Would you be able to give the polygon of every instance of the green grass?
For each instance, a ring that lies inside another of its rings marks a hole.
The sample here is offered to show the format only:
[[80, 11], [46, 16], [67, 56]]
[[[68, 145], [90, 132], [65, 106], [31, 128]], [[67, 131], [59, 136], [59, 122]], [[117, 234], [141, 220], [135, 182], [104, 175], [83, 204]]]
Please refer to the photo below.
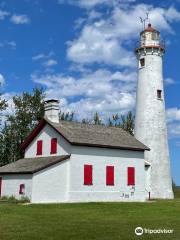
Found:
[[173, 191], [174, 189], [174, 194], [175, 198], [180, 198], [180, 186], [178, 186], [174, 187]]
[[[113, 240], [120, 239], [124, 240], [139, 239], [175, 239], [180, 240], [180, 198], [173, 201], [162, 201], [143, 203], [96, 203], [74, 204], [62, 204], [28, 205], [5, 203], [0, 203], [0, 240], [69, 240], [73, 239], [82, 240], [95, 240]], [[167, 235], [167, 234], [146, 235], [139, 237], [135, 236], [134, 229], [138, 226], [154, 229], [161, 228], [174, 229], [174, 234]]]

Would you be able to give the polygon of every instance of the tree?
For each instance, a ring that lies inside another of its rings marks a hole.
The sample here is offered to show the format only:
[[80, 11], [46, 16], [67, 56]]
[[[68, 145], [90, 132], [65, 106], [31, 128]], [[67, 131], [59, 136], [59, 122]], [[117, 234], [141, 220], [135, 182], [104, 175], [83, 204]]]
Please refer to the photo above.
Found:
[[13, 115], [7, 116], [7, 120], [5, 125], [2, 131], [1, 137], [0, 158], [0, 164], [6, 164], [15, 161], [24, 156], [20, 150], [20, 145], [33, 129], [38, 122], [44, 115], [44, 94], [42, 89], [38, 89], [34, 89], [32, 94], [25, 92], [20, 96], [13, 96], [13, 102], [15, 107], [15, 111]]
[[0, 123], [1, 125], [2, 117], [2, 111], [6, 109], [8, 105], [7, 106], [7, 101], [3, 99], [1, 99], [1, 93], [0, 95]]
[[60, 120], [67, 121], [73, 121], [74, 119], [74, 117], [75, 113], [73, 112], [70, 113], [70, 112], [65, 113], [65, 112], [60, 111], [60, 112], [59, 116]]
[[127, 114], [128, 115], [121, 115], [120, 118], [118, 114], [113, 115], [111, 120], [111, 118], [109, 118], [108, 126], [110, 126], [119, 127], [128, 132], [132, 135], [134, 135], [135, 118], [135, 117], [130, 110]]
[[93, 119], [89, 120], [91, 119], [86, 118], [82, 119], [82, 123], [85, 124], [101, 125], [105, 125], [104, 124], [100, 117], [98, 113], [96, 112], [93, 117]]
[[83, 124], [90, 124], [90, 120], [87, 118], [83, 118], [82, 121]]
[[133, 115], [131, 111], [130, 110], [126, 116], [121, 116], [121, 128], [128, 132], [132, 135], [134, 135], [135, 120], [135, 116]]
[[97, 112], [94, 114], [93, 123], [95, 125], [104, 125], [98, 113]]

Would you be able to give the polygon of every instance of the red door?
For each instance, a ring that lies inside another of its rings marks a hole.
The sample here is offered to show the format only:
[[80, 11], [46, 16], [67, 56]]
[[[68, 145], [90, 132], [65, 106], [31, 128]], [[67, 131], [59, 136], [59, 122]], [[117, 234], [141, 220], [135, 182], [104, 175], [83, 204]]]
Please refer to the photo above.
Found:
[[0, 196], [1, 198], [1, 194], [2, 184], [2, 177], [0, 177]]

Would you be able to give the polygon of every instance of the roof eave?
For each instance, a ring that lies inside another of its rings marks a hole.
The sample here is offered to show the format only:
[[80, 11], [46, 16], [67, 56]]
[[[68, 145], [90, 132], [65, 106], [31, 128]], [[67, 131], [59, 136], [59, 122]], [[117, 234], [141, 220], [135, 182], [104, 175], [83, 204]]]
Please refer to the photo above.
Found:
[[103, 148], [116, 149], [128, 150], [135, 151], [146, 151], [144, 150], [150, 151], [150, 149], [145, 147], [143, 148], [128, 147], [122, 146], [118, 146], [106, 145], [96, 144], [82, 143], [72, 142], [71, 144], [76, 146], [80, 146], [95, 147]]
[[59, 159], [53, 162], [47, 164], [41, 167], [35, 169], [31, 171], [11, 171], [13, 172], [8, 171], [4, 172], [0, 172], [1, 175], [10, 174], [33, 174], [45, 169], [56, 164], [60, 162], [62, 162], [66, 160], [70, 159], [71, 155], [66, 155], [68, 156], [64, 156], [62, 159], [62, 157]]

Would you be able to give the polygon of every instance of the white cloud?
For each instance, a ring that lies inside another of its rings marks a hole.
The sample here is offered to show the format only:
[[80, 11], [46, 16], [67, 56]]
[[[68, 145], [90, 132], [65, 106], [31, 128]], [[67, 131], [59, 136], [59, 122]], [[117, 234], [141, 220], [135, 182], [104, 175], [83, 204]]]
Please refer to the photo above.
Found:
[[36, 60], [34, 61], [46, 58], [46, 55], [42, 54], [39, 54], [34, 56], [33, 55], [32, 60]]
[[165, 78], [164, 81], [166, 85], [174, 85], [175, 83], [174, 79], [170, 78]]
[[32, 57], [32, 60], [36, 61], [39, 60], [44, 59], [42, 60], [47, 59], [51, 57], [54, 56], [54, 52], [52, 51], [51, 50], [48, 54], [40, 53]]
[[179, 138], [180, 136], [180, 109], [176, 108], [170, 108], [166, 111], [168, 126], [168, 130], [170, 138]]
[[166, 12], [166, 16], [169, 22], [170, 20], [170, 22], [173, 21], [180, 21], [180, 14], [174, 7], [170, 7]]
[[56, 60], [53, 59], [49, 59], [42, 64], [46, 67], [50, 67], [54, 66], [58, 64]]
[[30, 18], [26, 15], [25, 14], [19, 15], [15, 14], [11, 16], [11, 22], [13, 22], [15, 24], [29, 24], [31, 22]]
[[[139, 21], [139, 16], [144, 16], [146, 12], [149, 12], [150, 19], [153, 26], [159, 30], [163, 30], [167, 32], [172, 33], [173, 31], [170, 25], [172, 21], [180, 21], [180, 13], [173, 6], [167, 9], [158, 7], [153, 7], [152, 5], [144, 4], [133, 4], [126, 8], [119, 6], [115, 5], [110, 12], [108, 17], [104, 14], [100, 19], [96, 19], [89, 21], [92, 11], [88, 12], [87, 22], [83, 24], [83, 28], [78, 38], [72, 41], [68, 42], [68, 46], [67, 55], [68, 59], [76, 63], [85, 64], [98, 63], [102, 63], [110, 65], [124, 66], [128, 66], [132, 67], [135, 66], [136, 62], [132, 49], [129, 51], [129, 44], [136, 41], [135, 39], [139, 36], [141, 29]], [[94, 4], [90, 3], [88, 0], [89, 4]]]
[[0, 10], [0, 20], [4, 20], [5, 18], [5, 17], [9, 15], [9, 12]]
[[169, 137], [172, 138], [180, 138], [180, 122], [178, 123], [172, 123], [168, 125], [168, 129]]
[[80, 7], [89, 9], [97, 6], [100, 5], [104, 4], [105, 5], [111, 6], [115, 6], [115, 5], [123, 3], [126, 4], [130, 2], [135, 2], [135, 0], [59, 0], [58, 2], [59, 4], [66, 3], [72, 4]]
[[16, 49], [16, 42], [12, 41], [3, 41], [5, 42], [0, 42], [0, 47], [7, 47], [7, 46], [14, 50]]
[[12, 41], [7, 41], [7, 45], [11, 47], [11, 49], [16, 49], [16, 42]]
[[69, 42], [69, 48], [67, 54], [68, 58], [73, 61], [79, 63], [83, 64], [98, 63], [103, 63], [111, 65], [132, 66], [136, 65], [135, 64], [135, 58], [133, 55], [133, 53], [121, 47], [120, 43], [117, 39], [110, 36], [109, 37], [102, 31], [93, 26], [85, 26], [85, 27], [82, 32], [80, 38], [71, 42]]
[[5, 79], [3, 75], [1, 73], [0, 76], [0, 87], [2, 87], [5, 83]]
[[53, 58], [55, 54], [53, 53], [55, 52], [51, 51], [47, 54], [41, 53], [34, 56], [32, 58], [33, 61], [40, 61], [40, 63], [45, 67], [49, 69], [47, 70], [51, 70], [49, 68], [54, 66], [58, 64], [57, 60], [56, 60]]
[[62, 109], [68, 111], [76, 111], [77, 117], [82, 118], [92, 115], [93, 113], [97, 111], [104, 116], [104, 115], [108, 116], [113, 113], [118, 112], [126, 112], [134, 107], [135, 101], [135, 97], [136, 73], [132, 72], [120, 72], [118, 71], [113, 73], [110, 71], [103, 69], [101, 69], [94, 72], [88, 73], [83, 73], [81, 77], [77, 78], [69, 76], [65, 76], [61, 74], [49, 74], [40, 76], [32, 75], [32, 78], [34, 82], [44, 85], [46, 88], [46, 93], [48, 98], [54, 98], [63, 99]]
[[167, 121], [169, 122], [180, 121], [180, 109], [176, 108], [170, 108], [168, 109], [167, 109], [166, 113], [167, 117]]
[[[59, 74], [55, 75], [37, 76], [33, 76], [34, 81], [45, 85], [47, 89], [47, 95], [51, 97], [54, 96], [63, 100], [62, 109], [73, 110], [82, 117], [88, 116], [93, 112], [97, 111], [107, 116], [112, 113], [119, 112], [123, 113], [133, 109], [135, 105], [135, 95], [136, 81], [137, 77], [133, 70], [136, 64], [136, 60], [133, 54], [132, 44], [136, 42], [142, 28], [140, 24], [139, 17], [143, 17], [148, 11], [152, 26], [158, 30], [167, 34], [174, 34], [171, 24], [176, 21], [180, 21], [180, 12], [172, 6], [168, 8], [162, 7], [156, 7], [150, 4], [128, 4], [132, 1], [104, 0], [68, 0], [62, 2], [73, 4], [86, 9], [87, 16], [76, 21], [76, 30], [81, 30], [76, 39], [68, 42], [67, 56], [69, 60], [73, 62], [73, 68], [83, 69], [81, 70], [82, 77], [76, 78]], [[180, 135], [180, 109], [177, 108], [167, 109], [167, 118], [170, 136], [176, 137]], [[120, 67], [121, 71], [114, 70], [114, 72], [102, 69], [94, 72], [94, 73], [86, 71], [86, 67], [95, 63], [101, 64], [110, 65], [115, 65], [115, 67]], [[174, 80], [170, 78], [165, 78], [165, 85], [175, 84]], [[99, 7], [111, 5], [106, 12]], [[60, 88], [61, 91], [55, 90]], [[128, 5], [124, 5], [126, 2]]]

